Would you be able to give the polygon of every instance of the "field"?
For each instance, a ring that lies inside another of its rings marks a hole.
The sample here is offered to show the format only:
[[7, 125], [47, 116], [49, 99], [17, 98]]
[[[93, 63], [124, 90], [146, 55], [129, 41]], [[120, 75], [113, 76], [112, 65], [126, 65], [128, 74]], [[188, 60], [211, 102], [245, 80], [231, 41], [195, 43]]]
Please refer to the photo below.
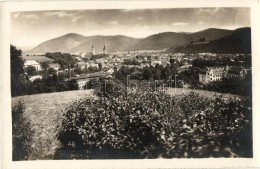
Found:
[[38, 62], [52, 62], [55, 60], [46, 57], [44, 56], [23, 56], [23, 59], [28, 60], [36, 60]]
[[[65, 111], [65, 108], [69, 106], [73, 102], [84, 98], [87, 96], [93, 96], [93, 91], [89, 90], [82, 90], [78, 91], [72, 91], [56, 93], [31, 95], [16, 97], [12, 97], [12, 107], [21, 100], [25, 103], [25, 118], [31, 121], [32, 129], [35, 133], [32, 137], [32, 142], [31, 144], [32, 152], [29, 156], [29, 160], [49, 159], [53, 159], [56, 151], [61, 147], [61, 143], [57, 138], [57, 134], [56, 127], [60, 122], [62, 115]], [[194, 92], [208, 98], [213, 99], [216, 95], [220, 95], [220, 93], [211, 92], [205, 91], [194, 90]], [[182, 93], [183, 89], [177, 88], [176, 93], [177, 95]], [[166, 92], [173, 94], [175, 91], [174, 89], [170, 89]], [[233, 97], [234, 95], [223, 94], [224, 97]], [[185, 89], [184, 93], [188, 93], [192, 90]]]
[[73, 101], [85, 98], [87, 95], [91, 95], [92, 91], [88, 90], [83, 90], [79, 91], [70, 91], [57, 93], [43, 94], [32, 95], [16, 97], [12, 98], [12, 107], [21, 99], [25, 104], [25, 117], [31, 122], [32, 128], [35, 132], [31, 146], [32, 146], [32, 154], [28, 155], [30, 160], [39, 159], [52, 159], [53, 154], [54, 154], [56, 149], [60, 146], [58, 141], [55, 136], [56, 132], [55, 129], [58, 123], [57, 119], [61, 116], [65, 108]]

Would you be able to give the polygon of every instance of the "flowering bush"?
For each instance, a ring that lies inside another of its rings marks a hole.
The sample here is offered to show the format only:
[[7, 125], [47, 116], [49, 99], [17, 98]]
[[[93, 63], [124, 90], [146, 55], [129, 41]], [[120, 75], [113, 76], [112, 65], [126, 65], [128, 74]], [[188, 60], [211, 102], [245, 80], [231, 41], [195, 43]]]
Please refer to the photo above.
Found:
[[56, 154], [56, 158], [76, 158], [103, 159], [142, 158], [155, 158], [162, 157], [166, 158], [197, 157], [252, 157], [252, 137], [250, 133], [251, 129], [251, 109], [244, 100], [233, 99], [227, 100], [220, 97], [215, 100], [211, 100], [192, 93], [178, 97], [159, 92], [154, 92], [136, 93], [128, 93], [128, 98], [123, 98], [112, 96], [96, 98], [88, 98], [75, 102], [67, 108], [58, 127], [59, 131], [58, 136], [62, 146]]

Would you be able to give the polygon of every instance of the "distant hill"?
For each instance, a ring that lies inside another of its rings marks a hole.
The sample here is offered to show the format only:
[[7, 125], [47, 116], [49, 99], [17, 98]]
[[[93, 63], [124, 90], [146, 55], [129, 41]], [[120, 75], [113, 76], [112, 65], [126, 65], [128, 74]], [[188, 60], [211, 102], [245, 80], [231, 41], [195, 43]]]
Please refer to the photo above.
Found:
[[171, 47], [177, 47], [189, 44], [189, 43], [197, 41], [202, 38], [203, 38], [208, 41], [218, 39], [231, 34], [232, 31], [228, 30], [211, 28], [205, 30], [193, 33], [182, 33], [184, 32], [179, 33], [171, 32], [167, 32], [156, 34], [140, 40], [140, 41], [128, 49], [133, 50], [154, 50], [163, 49]]
[[76, 52], [90, 52], [91, 50], [92, 45], [94, 45], [96, 52], [102, 52], [104, 45], [106, 45], [106, 48], [108, 52], [119, 51], [127, 50], [128, 47], [133, 45], [134, 44], [139, 40], [137, 39], [125, 36], [118, 35], [114, 36], [92, 36], [86, 37], [78, 34], [72, 33], [70, 33], [63, 36], [55, 38], [44, 42], [32, 49], [28, 51], [25, 51], [25, 54], [33, 54], [51, 52], [60, 52], [64, 53], [71, 52], [71, 53]]
[[137, 43], [139, 39], [137, 39], [125, 36], [119, 35], [115, 35], [117, 36], [95, 36], [89, 37], [82, 43], [74, 47], [69, 51], [72, 52], [90, 52], [91, 50], [91, 46], [94, 45], [96, 53], [104, 51], [103, 50], [104, 45], [106, 45], [106, 51], [110, 52], [123, 51], [128, 50], [128, 47], [133, 45]]
[[[97, 53], [102, 51], [105, 44], [108, 52], [140, 50], [154, 50], [169, 49], [170, 52], [175, 51], [183, 51], [187, 49], [189, 51], [200, 51], [207, 50], [204, 52], [211, 50], [218, 50], [218, 46], [222, 44], [223, 48], [230, 46], [228, 43], [234, 42], [234, 31], [222, 29], [211, 28], [205, 30], [193, 33], [182, 32], [178, 33], [174, 32], [165, 32], [148, 36], [148, 37], [139, 39], [120, 35], [110, 36], [99, 36], [101, 35], [87, 37], [75, 33], [71, 33], [49, 40], [42, 43], [30, 50], [23, 53], [32, 55], [37, 53], [56, 52], [61, 52], [65, 53], [68, 52], [72, 53], [77, 52], [91, 52], [91, 47], [93, 44]], [[238, 37], [240, 37], [239, 29], [237, 31]], [[249, 28], [241, 28], [242, 33], [243, 30]], [[233, 49], [238, 49], [239, 45], [237, 47]], [[197, 49], [201, 47], [201, 50]], [[240, 38], [235, 38], [238, 40]], [[243, 35], [246, 37], [247, 35]]]
[[86, 37], [83, 36], [75, 33], [69, 33], [69, 34], [46, 41], [40, 44], [34, 48], [30, 50], [25, 52], [25, 53], [32, 54], [42, 53], [51, 52], [69, 52], [70, 49], [78, 45], [86, 40]]
[[173, 46], [167, 50], [170, 52], [191, 53], [201, 53], [205, 52], [218, 53], [251, 53], [251, 28], [247, 27], [245, 28], [240, 28], [230, 32], [232, 33], [219, 39], [209, 41], [209, 43], [193, 44], [184, 45], [180, 47]]

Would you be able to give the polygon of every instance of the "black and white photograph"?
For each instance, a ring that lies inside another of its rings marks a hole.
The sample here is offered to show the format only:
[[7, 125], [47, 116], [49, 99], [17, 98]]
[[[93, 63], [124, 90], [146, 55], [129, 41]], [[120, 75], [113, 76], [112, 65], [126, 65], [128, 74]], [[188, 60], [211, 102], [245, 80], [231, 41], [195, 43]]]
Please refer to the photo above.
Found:
[[253, 60], [251, 27], [252, 12], [250, 7], [186, 7], [144, 8], [102, 8], [76, 9], [22, 10], [11, 11], [9, 18], [10, 82], [11, 150], [11, 162], [55, 161], [122, 160], [227, 159], [253, 159], [255, 154], [253, 141], [254, 136], [253, 101]]

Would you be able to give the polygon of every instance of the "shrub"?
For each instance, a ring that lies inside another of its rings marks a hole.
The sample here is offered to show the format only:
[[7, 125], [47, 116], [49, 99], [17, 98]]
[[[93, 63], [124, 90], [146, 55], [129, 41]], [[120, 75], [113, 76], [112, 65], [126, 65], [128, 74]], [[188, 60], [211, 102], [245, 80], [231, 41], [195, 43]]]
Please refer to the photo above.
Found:
[[127, 158], [157, 158], [161, 156], [166, 158], [181, 157], [252, 157], [252, 145], [250, 131], [252, 130], [251, 125], [251, 109], [244, 100], [240, 100], [236, 98], [228, 100], [220, 97], [215, 100], [210, 100], [193, 93], [176, 97], [159, 92], [132, 93], [130, 92], [127, 98], [110, 96], [96, 99], [89, 98], [75, 102], [67, 108], [63, 116], [61, 125], [57, 128], [59, 129], [58, 138], [61, 142], [62, 146], [60, 150], [56, 153], [56, 158], [78, 158], [101, 159], [112, 158], [110, 159]]
[[13, 141], [12, 139], [13, 149], [12, 147], [13, 155], [13, 161], [26, 160], [28, 160], [28, 156], [31, 150], [31, 148], [30, 146], [32, 138], [33, 132], [30, 126], [30, 124], [24, 116], [23, 114], [24, 112], [25, 107], [23, 102], [19, 101], [12, 109], [12, 133]]

